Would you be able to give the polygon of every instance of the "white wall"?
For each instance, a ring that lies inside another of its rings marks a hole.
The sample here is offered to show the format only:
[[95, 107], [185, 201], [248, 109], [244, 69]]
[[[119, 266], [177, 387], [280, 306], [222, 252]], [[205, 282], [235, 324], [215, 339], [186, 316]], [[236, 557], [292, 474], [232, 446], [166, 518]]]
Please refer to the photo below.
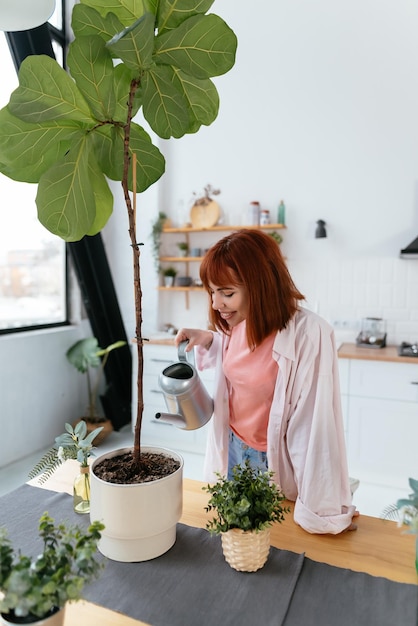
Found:
[[[144, 326], [146, 335], [166, 323], [200, 325], [206, 321], [206, 296], [191, 294], [189, 311], [185, 309], [184, 295], [160, 296], [160, 317], [156, 316], [155, 276], [148, 237], [150, 226], [159, 209], [169, 214], [175, 224], [189, 217], [191, 196], [209, 183], [223, 190], [218, 199], [227, 223], [241, 223], [249, 201], [256, 199], [275, 216], [280, 198], [284, 198], [287, 209], [287, 226], [282, 247], [297, 285], [306, 296], [309, 305], [335, 324], [342, 338], [355, 339], [358, 329], [354, 324], [364, 316], [381, 316], [388, 320], [388, 342], [418, 339], [418, 261], [399, 260], [399, 251], [418, 236], [418, 37], [418, 5], [410, 0], [354, 0], [348, 4], [331, 0], [303, 0], [251, 1], [217, 0], [212, 11], [221, 15], [234, 30], [239, 40], [236, 64], [227, 75], [215, 79], [221, 102], [218, 118], [212, 125], [182, 139], [159, 142], [167, 160], [166, 174], [145, 201], [140, 197], [138, 211], [147, 213], [141, 232], [148, 247], [143, 250]], [[327, 221], [328, 239], [317, 240], [312, 236], [317, 218]], [[116, 278], [120, 291], [132, 275], [125, 271]], [[104, 235], [113, 247], [117, 242], [107, 227]], [[126, 240], [128, 227], [124, 223], [121, 234]]]

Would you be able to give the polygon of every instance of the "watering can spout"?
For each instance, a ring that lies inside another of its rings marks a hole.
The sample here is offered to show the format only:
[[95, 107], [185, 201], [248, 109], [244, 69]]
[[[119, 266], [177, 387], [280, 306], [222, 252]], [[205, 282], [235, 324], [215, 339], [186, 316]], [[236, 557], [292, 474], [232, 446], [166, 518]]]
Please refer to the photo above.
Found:
[[187, 428], [187, 424], [184, 416], [180, 414], [165, 413], [161, 412], [157, 412], [155, 415], [155, 418], [163, 422], [168, 423], [177, 427], [185, 429]]

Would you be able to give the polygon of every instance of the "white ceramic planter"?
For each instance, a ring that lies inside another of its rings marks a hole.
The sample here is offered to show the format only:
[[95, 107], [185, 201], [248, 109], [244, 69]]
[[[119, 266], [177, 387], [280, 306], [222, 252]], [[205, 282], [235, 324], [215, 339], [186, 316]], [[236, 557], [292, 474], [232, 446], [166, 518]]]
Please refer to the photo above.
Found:
[[[33, 626], [63, 626], [64, 622], [65, 610], [65, 606], [51, 616], [44, 619], [40, 618], [39, 620], [29, 623], [28, 625], [33, 624]], [[13, 626], [18, 623], [20, 624], [23, 622], [18, 622], [10, 621], [7, 614], [0, 614], [0, 625], [9, 626]]]
[[146, 561], [157, 557], [168, 551], [176, 541], [176, 526], [182, 514], [183, 492], [183, 458], [178, 454], [168, 449], [156, 447], [143, 447], [142, 452], [160, 453], [174, 458], [180, 462], [179, 470], [170, 475], [152, 482], [122, 485], [105, 482], [95, 475], [94, 468], [101, 460], [130, 452], [131, 448], [119, 449], [98, 457], [91, 466], [91, 486], [90, 517], [92, 521], [100, 520], [105, 526], [98, 548], [103, 555], [113, 560], [125, 562]]

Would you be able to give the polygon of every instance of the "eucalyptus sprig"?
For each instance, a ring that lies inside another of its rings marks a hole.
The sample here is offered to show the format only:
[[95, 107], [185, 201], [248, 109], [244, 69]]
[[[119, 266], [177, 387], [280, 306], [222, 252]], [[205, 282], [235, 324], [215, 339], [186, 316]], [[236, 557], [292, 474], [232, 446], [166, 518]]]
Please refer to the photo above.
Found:
[[418, 479], [408, 478], [409, 485], [412, 491], [408, 496], [408, 498], [402, 498], [397, 500], [396, 504], [389, 505], [382, 513], [382, 517], [397, 520], [399, 525], [406, 527], [405, 533], [418, 534]]
[[68, 423], [65, 424], [66, 432], [55, 438], [56, 445], [46, 452], [41, 459], [29, 473], [29, 478], [32, 479], [36, 477], [40, 474], [39, 481], [41, 483], [45, 482], [62, 463], [68, 459], [76, 459], [85, 468], [88, 464], [88, 460], [89, 456], [93, 455], [93, 442], [95, 438], [103, 429], [103, 427], [98, 427], [87, 435], [87, 426], [85, 421], [81, 420], [74, 428]]
[[214, 484], [203, 487], [211, 496], [205, 509], [207, 512], [216, 510], [216, 516], [206, 524], [206, 528], [213, 534], [223, 533], [233, 528], [238, 528], [245, 531], [261, 531], [276, 522], [282, 523], [290, 509], [284, 506], [285, 496], [272, 480], [273, 472], [265, 472], [258, 468], [252, 468], [247, 461], [244, 466], [234, 466], [233, 471], [233, 479], [228, 479], [217, 472], [219, 480]]

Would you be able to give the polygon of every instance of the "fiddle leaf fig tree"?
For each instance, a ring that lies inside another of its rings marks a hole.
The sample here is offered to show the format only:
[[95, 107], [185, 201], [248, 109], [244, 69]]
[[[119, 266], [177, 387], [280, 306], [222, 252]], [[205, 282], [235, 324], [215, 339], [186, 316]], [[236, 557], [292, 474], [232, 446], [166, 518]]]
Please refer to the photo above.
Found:
[[210, 125], [216, 118], [219, 106], [218, 92], [211, 78], [226, 73], [234, 66], [237, 42], [235, 34], [219, 16], [207, 13], [214, 0], [80, 0], [72, 10], [72, 28], [74, 35], [68, 54], [68, 74], [55, 60], [43, 55], [28, 56], [22, 63], [19, 72], [19, 87], [12, 93], [8, 105], [0, 111], [0, 171], [14, 180], [38, 184], [36, 201], [39, 220], [48, 230], [69, 242], [81, 240], [84, 236], [97, 234], [107, 222], [113, 210], [113, 198], [107, 179], [120, 181], [126, 206], [130, 241], [133, 253], [133, 271], [136, 319], [135, 335], [138, 349], [138, 401], [134, 453], [134, 460], [140, 465], [140, 436], [143, 408], [142, 374], [143, 370], [141, 329], [142, 319], [140, 268], [140, 245], [137, 240], [134, 194], [143, 192], [160, 178], [165, 170], [165, 160], [145, 129], [133, 119], [140, 110], [147, 125], [157, 136], [166, 139], [197, 132], [202, 125]]

